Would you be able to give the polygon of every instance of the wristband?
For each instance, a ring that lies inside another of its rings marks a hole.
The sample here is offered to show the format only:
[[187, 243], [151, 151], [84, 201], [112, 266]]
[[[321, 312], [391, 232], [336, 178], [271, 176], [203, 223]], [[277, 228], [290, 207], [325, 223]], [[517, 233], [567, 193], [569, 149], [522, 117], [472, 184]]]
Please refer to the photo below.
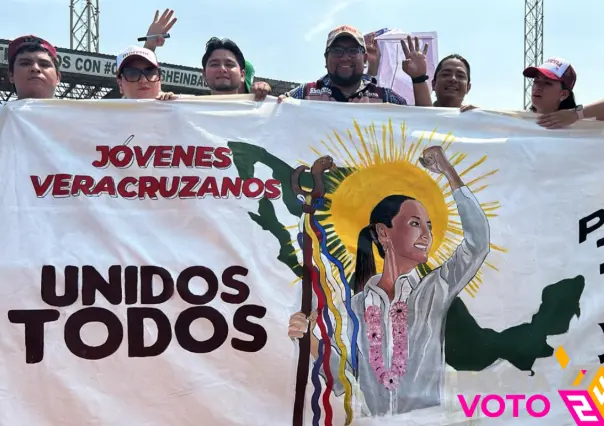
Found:
[[412, 83], [415, 84], [420, 84], [425, 82], [429, 79], [428, 75], [425, 75], [413, 78], [412, 79]]

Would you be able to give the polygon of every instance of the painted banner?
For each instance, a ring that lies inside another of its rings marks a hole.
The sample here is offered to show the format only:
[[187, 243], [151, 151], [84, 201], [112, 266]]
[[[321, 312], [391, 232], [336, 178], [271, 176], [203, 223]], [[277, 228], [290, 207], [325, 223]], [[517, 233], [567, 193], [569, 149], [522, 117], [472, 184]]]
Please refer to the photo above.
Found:
[[260, 104], [238, 96], [170, 101], [107, 101], [25, 100], [8, 103], [0, 112], [0, 402], [0, 425], [222, 426], [249, 425], [469, 425], [490, 417], [492, 424], [542, 425], [603, 424], [604, 404], [604, 191], [604, 125], [587, 121], [567, 130], [547, 131], [536, 125], [533, 114], [374, 105], [268, 99]]

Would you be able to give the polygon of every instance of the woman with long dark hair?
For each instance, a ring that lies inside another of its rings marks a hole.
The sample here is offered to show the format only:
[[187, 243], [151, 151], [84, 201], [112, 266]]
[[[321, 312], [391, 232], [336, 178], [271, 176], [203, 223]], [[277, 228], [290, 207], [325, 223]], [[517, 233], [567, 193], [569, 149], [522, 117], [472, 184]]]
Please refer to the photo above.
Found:
[[[367, 224], [359, 233], [355, 274], [355, 294], [352, 299], [352, 310], [361, 321], [358, 342], [358, 371], [354, 372], [364, 397], [364, 415], [397, 414], [439, 405], [445, 368], [443, 340], [445, 320], [450, 304], [472, 279], [483, 263], [489, 251], [489, 228], [487, 219], [479, 203], [447, 159], [441, 147], [435, 146], [425, 150], [420, 161], [424, 167], [447, 178], [457, 207], [464, 232], [464, 239], [447, 261], [433, 271], [418, 271], [419, 267], [426, 264], [432, 245], [432, 227], [430, 218], [421, 201], [404, 195], [392, 195], [383, 199], [374, 207]], [[291, 316], [288, 335], [293, 338], [301, 338], [310, 326], [312, 332], [316, 315], [311, 316], [310, 321], [300, 312]], [[381, 274], [377, 273], [373, 250], [374, 244], [385, 264]], [[314, 358], [318, 358], [318, 338], [311, 334], [311, 352]], [[334, 349], [330, 359], [331, 371], [336, 371], [339, 363], [338, 354]], [[334, 394], [343, 394], [343, 385], [334, 377]]]

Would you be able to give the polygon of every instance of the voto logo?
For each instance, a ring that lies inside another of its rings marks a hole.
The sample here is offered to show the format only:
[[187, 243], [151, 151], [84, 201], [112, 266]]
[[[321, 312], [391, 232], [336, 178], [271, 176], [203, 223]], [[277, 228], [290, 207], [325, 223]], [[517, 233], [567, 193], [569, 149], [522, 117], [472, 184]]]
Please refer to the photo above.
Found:
[[570, 365], [570, 359], [563, 347], [559, 347], [555, 352], [555, 356], [563, 369], [566, 370], [564, 389], [557, 390], [574, 420], [578, 426], [604, 426], [604, 366], [600, 365], [596, 365], [574, 366]]
[[563, 347], [559, 347], [553, 354], [564, 372], [562, 383], [552, 388], [543, 373], [536, 372], [533, 376], [521, 371], [489, 372], [455, 372], [457, 404], [467, 418], [482, 414], [487, 417], [492, 418], [503, 416], [509, 406], [512, 406], [512, 416], [518, 418], [521, 412], [526, 412], [530, 417], [539, 418], [547, 416], [551, 407], [551, 400], [544, 394], [553, 390], [557, 391], [577, 426], [604, 426], [604, 365], [571, 365], [569, 357]]
[[[488, 394], [483, 397], [477, 394], [472, 400], [470, 405], [463, 395], [458, 395], [459, 402], [466, 417], [474, 417], [479, 404], [481, 412], [490, 418], [496, 418], [502, 416], [508, 407], [506, 401], [511, 401], [513, 409], [513, 417], [519, 417], [521, 406], [521, 401], [527, 400], [524, 404], [524, 409], [530, 417], [539, 418], [545, 417], [549, 413], [551, 405], [549, 400], [545, 395], [537, 394], [533, 395], [519, 394], [508, 394], [503, 397], [497, 394]], [[493, 410], [489, 406], [489, 402], [496, 402], [497, 408]]]

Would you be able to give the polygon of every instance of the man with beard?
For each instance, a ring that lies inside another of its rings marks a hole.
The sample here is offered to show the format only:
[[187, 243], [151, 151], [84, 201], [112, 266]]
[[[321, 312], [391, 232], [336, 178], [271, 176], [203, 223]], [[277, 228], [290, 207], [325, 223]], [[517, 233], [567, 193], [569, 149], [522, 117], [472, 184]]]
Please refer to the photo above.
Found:
[[61, 78], [57, 51], [49, 42], [33, 35], [20, 37], [10, 42], [8, 48], [9, 81], [14, 85], [18, 99], [53, 99], [55, 90]]
[[[376, 81], [363, 73], [365, 64], [368, 59], [366, 42], [362, 33], [355, 28], [345, 25], [336, 28], [329, 33], [324, 54], [326, 62], [327, 74], [318, 81], [302, 85], [279, 97], [279, 102], [288, 97], [299, 99], [345, 102], [384, 103], [390, 103], [400, 105], [407, 105], [406, 100], [390, 89], [377, 86]], [[414, 44], [409, 36], [407, 45], [401, 42], [405, 57], [402, 65], [403, 71], [410, 76], [414, 85], [415, 105], [420, 106], [432, 106], [428, 83], [426, 54], [428, 45], [424, 45], [423, 52], [419, 48], [419, 42], [416, 37]]]
[[[242, 52], [235, 42], [229, 39], [221, 39], [214, 37], [206, 43], [206, 51], [202, 58], [202, 74], [206, 84], [210, 87], [212, 95], [225, 95], [241, 93], [241, 88], [246, 82], [246, 61]], [[264, 100], [272, 88], [266, 82], [256, 82], [251, 85], [250, 92], [255, 94], [255, 100], [260, 101]]]

